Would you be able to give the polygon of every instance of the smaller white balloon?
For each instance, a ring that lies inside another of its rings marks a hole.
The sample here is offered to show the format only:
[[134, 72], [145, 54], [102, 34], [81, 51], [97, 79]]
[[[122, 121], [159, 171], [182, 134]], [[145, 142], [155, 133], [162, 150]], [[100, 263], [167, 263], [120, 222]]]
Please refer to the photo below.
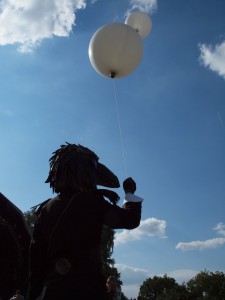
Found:
[[137, 31], [142, 38], [146, 37], [150, 32], [152, 28], [152, 22], [149, 16], [143, 12], [137, 11], [128, 15], [124, 23], [130, 26]]

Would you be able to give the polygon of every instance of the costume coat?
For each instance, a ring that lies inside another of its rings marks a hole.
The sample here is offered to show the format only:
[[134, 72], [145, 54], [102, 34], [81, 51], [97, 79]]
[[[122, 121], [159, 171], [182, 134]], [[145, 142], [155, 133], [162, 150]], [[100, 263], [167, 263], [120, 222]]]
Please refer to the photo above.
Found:
[[1, 243], [0, 250], [0, 299], [4, 300], [8, 300], [18, 288], [24, 293], [26, 293], [27, 286], [28, 282], [28, 266], [29, 248], [31, 237], [26, 223], [23, 215], [19, 208], [18, 208], [8, 199], [0, 192], [0, 239]]
[[102, 228], [104, 224], [114, 229], [131, 229], [135, 228], [139, 225], [141, 216], [141, 203], [126, 202], [122, 208], [116, 205], [111, 205], [102, 195], [100, 190], [96, 190], [89, 192], [80, 192], [73, 194], [61, 194], [47, 202], [41, 210], [36, 224], [34, 230], [30, 251], [30, 286], [28, 296], [28, 300], [35, 300], [40, 293], [44, 294], [42, 299], [46, 300], [69, 299], [103, 299], [103, 295], [105, 282], [103, 282], [102, 267], [100, 256], [100, 243]]

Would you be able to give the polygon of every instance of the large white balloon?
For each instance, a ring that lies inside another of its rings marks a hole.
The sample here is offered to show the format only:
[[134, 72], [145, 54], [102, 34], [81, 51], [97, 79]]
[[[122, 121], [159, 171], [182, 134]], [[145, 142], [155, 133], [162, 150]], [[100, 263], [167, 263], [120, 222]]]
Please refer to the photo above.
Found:
[[134, 12], [127, 16], [125, 23], [126, 24], [130, 26], [136, 30], [142, 38], [146, 37], [150, 32], [152, 27], [152, 22], [149, 16], [143, 12], [137, 11], [138, 12]]
[[137, 67], [140, 63], [142, 58], [143, 52], [143, 46], [142, 41], [138, 33], [131, 27], [125, 24], [119, 23], [114, 23], [103, 26], [95, 32], [90, 42], [89, 47], [89, 57], [92, 65], [97, 72], [107, 77], [116, 78], [120, 78], [125, 77], [132, 73]]

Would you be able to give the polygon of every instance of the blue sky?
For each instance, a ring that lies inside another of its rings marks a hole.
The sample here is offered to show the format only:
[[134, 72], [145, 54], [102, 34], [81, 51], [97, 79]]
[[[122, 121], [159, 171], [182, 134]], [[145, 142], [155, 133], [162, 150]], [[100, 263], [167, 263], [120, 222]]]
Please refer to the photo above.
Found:
[[[90, 148], [100, 157], [100, 161], [116, 173], [121, 183], [129, 175], [137, 181], [137, 194], [144, 198], [142, 219], [140, 227], [130, 232], [117, 230], [113, 256], [121, 273], [124, 293], [130, 297], [136, 297], [141, 283], [148, 277], [166, 274], [174, 278], [180, 283], [189, 279], [202, 270], [225, 271], [225, 88], [225, 0], [210, 1], [206, 0], [121, 0], [94, 1], [76, 0], [47, 0], [44, 4], [38, 0], [11, 1], [5, 0], [0, 3], [0, 132], [1, 139], [0, 171], [0, 191], [24, 211], [52, 196], [52, 191], [44, 182], [48, 175], [49, 165], [48, 161], [53, 151], [65, 142], [79, 143]], [[101, 27], [110, 23], [124, 23], [128, 13], [136, 10], [144, 12], [152, 19], [152, 32], [142, 40], [144, 52], [141, 62], [133, 73], [126, 77], [112, 80], [97, 73], [91, 65], [88, 54], [89, 43], [94, 33]], [[117, 189], [121, 197], [120, 206], [123, 200], [123, 190]]]

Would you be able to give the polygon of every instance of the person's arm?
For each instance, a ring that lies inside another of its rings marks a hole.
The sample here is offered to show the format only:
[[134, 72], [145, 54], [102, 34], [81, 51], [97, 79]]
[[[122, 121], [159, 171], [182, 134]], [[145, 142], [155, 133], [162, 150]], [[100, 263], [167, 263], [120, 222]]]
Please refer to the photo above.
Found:
[[133, 194], [136, 190], [136, 184], [133, 180], [132, 178], [128, 178], [123, 182], [123, 186], [125, 193], [125, 197], [122, 208], [118, 206], [109, 204], [110, 203], [106, 204], [106, 208], [104, 216], [104, 224], [114, 229], [124, 228], [125, 229], [133, 229], [139, 226], [141, 218], [141, 211], [142, 203], [143, 199]]

